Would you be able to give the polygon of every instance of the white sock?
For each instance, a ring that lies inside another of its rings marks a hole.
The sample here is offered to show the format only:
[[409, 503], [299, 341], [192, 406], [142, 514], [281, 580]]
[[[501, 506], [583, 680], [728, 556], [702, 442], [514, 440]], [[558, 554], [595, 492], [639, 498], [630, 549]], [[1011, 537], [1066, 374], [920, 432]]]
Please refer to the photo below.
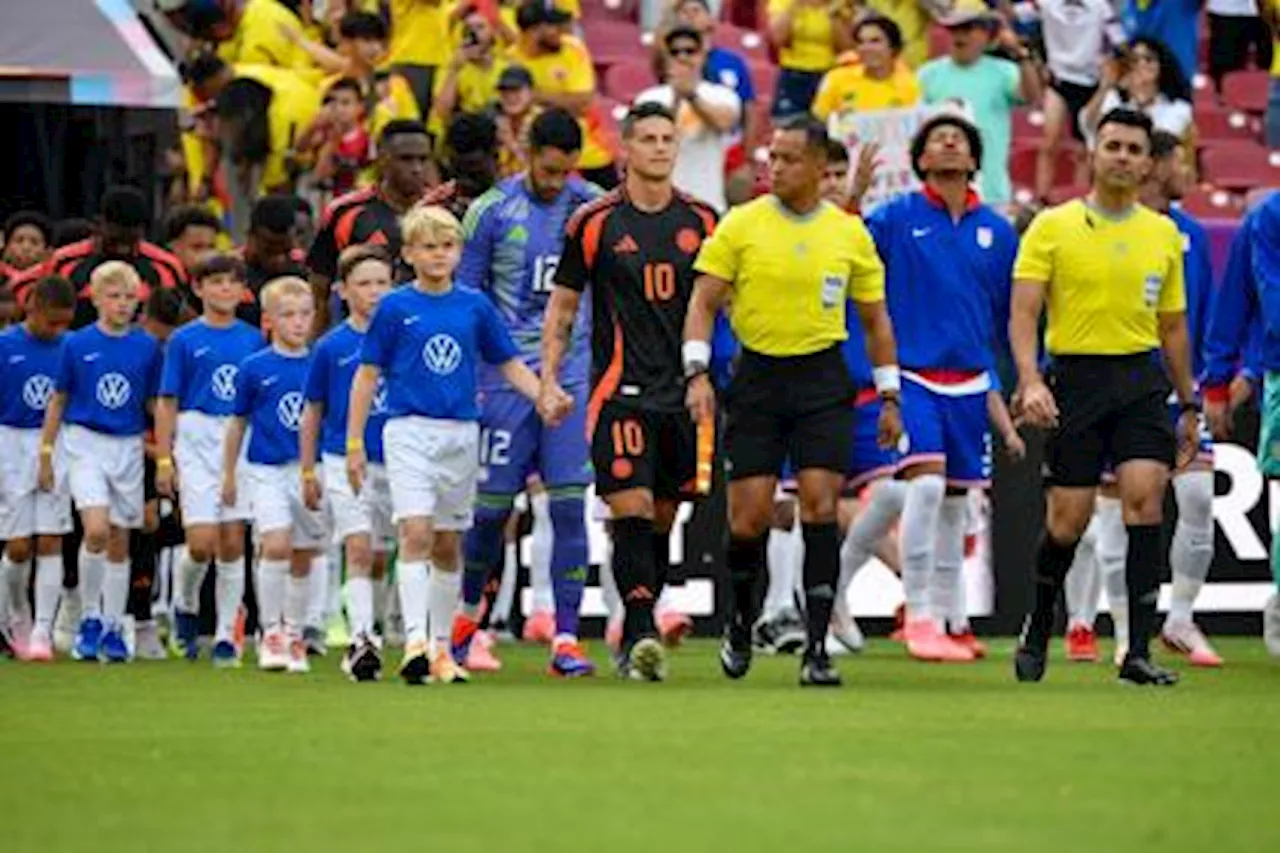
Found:
[[884, 479], [873, 484], [866, 505], [851, 525], [842, 544], [840, 555], [841, 567], [838, 583], [837, 599], [843, 599], [853, 579], [872, 557], [878, 544], [889, 531], [901, 515], [906, 493], [906, 482]]
[[6, 554], [5, 556], [0, 556], [0, 631], [7, 631], [14, 622], [12, 606], [12, 586], [10, 582], [10, 576], [15, 567]]
[[902, 573], [907, 619], [915, 619], [928, 616], [929, 592], [936, 556], [937, 533], [941, 508], [945, 494], [945, 480], [941, 475], [931, 474], [917, 477], [908, 483], [902, 515], [900, 534], [902, 561]]
[[530, 580], [533, 593], [533, 611], [554, 611], [554, 599], [550, 568], [551, 556], [554, 540], [554, 533], [550, 516], [549, 497], [545, 492], [530, 497], [530, 506], [533, 519], [532, 530]]
[[516, 545], [504, 546], [504, 561], [500, 584], [490, 617], [491, 624], [496, 621], [509, 621], [516, 588], [518, 564]]
[[109, 626], [117, 628], [120, 626], [126, 610], [129, 588], [130, 565], [126, 562], [104, 561], [105, 573], [102, 588], [102, 608], [104, 622]]
[[292, 637], [300, 637], [306, 624], [309, 593], [311, 588], [310, 575], [299, 577], [290, 573], [286, 582], [284, 609], [284, 622], [287, 633]]
[[428, 567], [426, 561], [398, 562], [397, 569], [397, 580], [406, 644], [425, 643], [427, 639], [428, 577]]
[[105, 552], [96, 554], [89, 553], [82, 543], [79, 553], [78, 565], [82, 612], [82, 618], [100, 618], [102, 614], [102, 598], [106, 556]]
[[775, 618], [782, 613], [796, 610], [795, 591], [799, 573], [799, 564], [803, 557], [803, 544], [795, 527], [789, 530], [770, 529], [767, 548], [768, 587], [761, 617], [767, 621]]
[[229, 640], [233, 639], [238, 611], [244, 595], [246, 567], [245, 569], [245, 557], [228, 562], [218, 561], [216, 565], [215, 588], [216, 616], [217, 621], [216, 640]]
[[391, 599], [389, 593], [391, 592], [388, 576], [384, 573], [382, 577], [371, 580], [372, 596], [372, 602], [375, 624], [381, 624], [385, 632]]
[[1123, 520], [1120, 500], [1113, 498], [1098, 498], [1096, 512], [1097, 532], [1095, 550], [1104, 589], [1107, 593], [1116, 641], [1128, 645], [1128, 609], [1125, 573], [1125, 560], [1127, 552], [1127, 533]]
[[34, 623], [35, 630], [47, 637], [51, 631], [54, 618], [62, 592], [63, 560], [60, 555], [36, 556], [34, 599], [35, 604]]
[[327, 585], [328, 596], [325, 605], [325, 614], [330, 616], [343, 614], [343, 603], [342, 599], [343, 583], [344, 554], [340, 545], [334, 545], [327, 553], [328, 580]]
[[1213, 557], [1214, 533], [1212, 507], [1214, 492], [1214, 473], [1209, 471], [1191, 471], [1176, 477], [1173, 482], [1178, 509], [1178, 517], [1171, 545], [1170, 560], [1172, 579], [1172, 593], [1168, 620], [1175, 622], [1191, 622], [1194, 603], [1206, 579]]
[[967, 522], [967, 495], [945, 497], [940, 508], [935, 549], [935, 568], [930, 587], [931, 609], [935, 620], [943, 629], [956, 633], [963, 633], [969, 629], [965, 597], [963, 572], [964, 544]]
[[286, 560], [277, 560], [261, 559], [258, 564], [258, 589], [259, 621], [264, 630], [278, 630], [283, 626], [285, 591], [290, 570], [290, 562]]
[[1096, 512], [1078, 545], [1072, 565], [1065, 579], [1065, 598], [1068, 617], [1068, 627], [1083, 626], [1092, 630], [1095, 624], [1099, 600], [1101, 577], [1096, 558], [1096, 539], [1099, 522]]
[[623, 605], [612, 568], [613, 544], [611, 537], [606, 537], [605, 553], [600, 568], [599, 577], [603, 601], [609, 618], [618, 617], [623, 613]]
[[329, 597], [329, 560], [326, 553], [321, 552], [312, 557], [310, 572], [308, 576], [308, 590], [303, 623], [306, 627], [324, 630], [326, 624], [327, 608]]
[[200, 608], [200, 593], [208, 568], [207, 564], [194, 561], [187, 550], [183, 549], [176, 568], [175, 599], [175, 607], [178, 611], [189, 614], [197, 614]]
[[373, 580], [366, 576], [352, 576], [347, 580], [346, 587], [347, 610], [353, 636], [372, 636], [374, 628]]
[[461, 573], [457, 571], [447, 572], [433, 566], [430, 571], [427, 587], [427, 608], [428, 620], [434, 653], [449, 651], [453, 617], [460, 601], [461, 587]]
[[25, 625], [29, 627], [32, 620], [29, 593], [31, 577], [31, 563], [27, 562], [11, 564], [6, 575], [7, 580], [8, 610], [12, 626]]

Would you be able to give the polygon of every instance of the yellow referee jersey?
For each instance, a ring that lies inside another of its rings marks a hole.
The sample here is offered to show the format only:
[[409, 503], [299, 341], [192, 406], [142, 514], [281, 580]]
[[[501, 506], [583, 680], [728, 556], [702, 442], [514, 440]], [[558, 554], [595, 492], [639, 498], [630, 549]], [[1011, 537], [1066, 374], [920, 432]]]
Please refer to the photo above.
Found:
[[869, 303], [885, 300], [884, 268], [871, 237], [861, 220], [826, 202], [805, 217], [798, 216], [785, 209], [775, 196], [767, 195], [730, 210], [701, 250], [694, 267], [698, 272], [730, 282], [734, 292], [729, 320], [736, 336], [749, 351], [776, 357], [808, 355], [846, 340], [846, 299]]
[[1157, 313], [1185, 312], [1182, 239], [1173, 220], [1139, 204], [1123, 218], [1114, 219], [1077, 199], [1041, 213], [1032, 223], [1022, 240], [1014, 271], [1014, 281], [1047, 285], [1047, 352], [1056, 355], [1128, 355], [1160, 347]]

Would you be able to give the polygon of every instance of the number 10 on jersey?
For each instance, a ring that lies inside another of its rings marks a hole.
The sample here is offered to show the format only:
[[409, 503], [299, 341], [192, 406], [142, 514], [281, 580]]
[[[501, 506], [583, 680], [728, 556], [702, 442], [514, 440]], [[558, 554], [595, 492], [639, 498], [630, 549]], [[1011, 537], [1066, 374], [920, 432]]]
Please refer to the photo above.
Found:
[[668, 262], [645, 263], [643, 270], [643, 280], [646, 300], [652, 302], [666, 302], [674, 297], [676, 289], [676, 274], [674, 265]]

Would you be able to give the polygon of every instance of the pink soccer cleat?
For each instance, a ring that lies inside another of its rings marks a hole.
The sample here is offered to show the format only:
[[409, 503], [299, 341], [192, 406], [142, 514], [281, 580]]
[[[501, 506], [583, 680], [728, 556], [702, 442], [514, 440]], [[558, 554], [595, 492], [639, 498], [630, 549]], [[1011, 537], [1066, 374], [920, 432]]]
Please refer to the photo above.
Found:
[[613, 653], [617, 654], [620, 650], [622, 645], [624, 619], [622, 615], [609, 617], [606, 626], [605, 637], [606, 645]]
[[33, 632], [19, 659], [29, 662], [51, 662], [54, 658], [53, 646], [51, 638], [48, 634], [43, 635], [38, 632]]
[[913, 619], [907, 618], [903, 631], [909, 656], [917, 660], [935, 662], [971, 662], [975, 658], [971, 651], [953, 641], [943, 633], [932, 619], [926, 617]]
[[986, 658], [988, 651], [986, 645], [979, 640], [970, 628], [960, 633], [949, 635], [950, 640], [954, 643], [968, 650], [972, 655], [974, 660]]
[[1173, 653], [1185, 656], [1190, 664], [1201, 667], [1215, 668], [1223, 666], [1223, 660], [1194, 622], [1175, 622], [1171, 620], [1166, 622], [1161, 632], [1161, 640], [1164, 646]]
[[672, 609], [666, 609], [656, 615], [657, 626], [663, 644], [670, 647], [679, 646], [685, 638], [691, 635], [694, 627], [692, 619], [688, 615]]
[[894, 628], [888, 638], [890, 641], [902, 643], [906, 641], [905, 632], [905, 605], [899, 605], [894, 612]]
[[545, 644], [551, 643], [555, 635], [555, 622], [554, 613], [549, 610], [537, 610], [525, 621], [522, 632], [522, 639], [526, 642]]
[[495, 672], [501, 670], [503, 664], [492, 652], [493, 640], [486, 631], [476, 631], [472, 638], [463, 665], [465, 669], [471, 672]]
[[1065, 638], [1066, 655], [1069, 660], [1076, 662], [1097, 663], [1100, 659], [1100, 653], [1098, 647], [1096, 634], [1092, 627], [1082, 624], [1076, 624], [1069, 629]]

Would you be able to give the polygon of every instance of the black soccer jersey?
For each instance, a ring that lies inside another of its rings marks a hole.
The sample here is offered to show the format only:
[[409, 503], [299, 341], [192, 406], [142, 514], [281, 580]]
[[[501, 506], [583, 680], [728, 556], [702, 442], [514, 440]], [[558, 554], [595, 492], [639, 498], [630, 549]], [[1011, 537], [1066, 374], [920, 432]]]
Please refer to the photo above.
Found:
[[413, 278], [413, 273], [400, 258], [401, 238], [398, 213], [380, 196], [374, 187], [351, 193], [334, 200], [325, 210], [317, 233], [306, 257], [306, 264], [312, 272], [331, 281], [337, 278], [339, 257], [342, 251], [350, 246], [368, 244], [384, 246], [395, 264], [395, 281], [406, 281]]
[[594, 412], [609, 398], [654, 411], [681, 411], [684, 405], [684, 383], [681, 352], [683, 327], [696, 276], [693, 265], [702, 244], [715, 228], [716, 217], [712, 208], [678, 191], [666, 209], [651, 214], [638, 209], [618, 189], [580, 208], [569, 221], [565, 244], [556, 275], [555, 283], [581, 292], [590, 285], [592, 292], [592, 385], [591, 406]]

